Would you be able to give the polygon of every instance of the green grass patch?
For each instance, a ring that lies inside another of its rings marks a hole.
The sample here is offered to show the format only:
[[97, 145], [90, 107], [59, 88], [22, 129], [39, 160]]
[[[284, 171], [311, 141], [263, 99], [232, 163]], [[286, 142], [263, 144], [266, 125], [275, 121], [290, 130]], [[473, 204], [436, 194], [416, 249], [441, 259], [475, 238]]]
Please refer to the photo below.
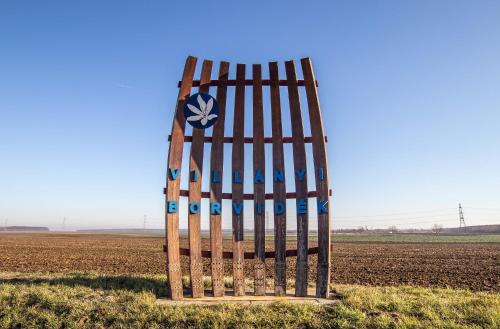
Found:
[[394, 243], [500, 243], [500, 235], [456, 235], [434, 234], [332, 234], [332, 243], [339, 242], [371, 242]]
[[210, 306], [168, 306], [155, 304], [156, 299], [165, 295], [164, 276], [118, 276], [80, 273], [61, 275], [36, 275], [0, 274], [0, 328], [281, 328], [496, 328], [500, 327], [500, 294], [448, 289], [435, 289], [405, 286], [395, 287], [371, 287], [347, 285], [332, 285], [333, 297], [339, 300], [336, 304], [323, 305], [276, 303], [269, 305], [249, 305], [222, 304]]
[[[338, 242], [369, 242], [392, 243], [500, 243], [500, 234], [472, 234], [468, 235], [440, 234], [409, 234], [405, 233], [385, 234], [371, 234], [361, 233], [357, 234], [351, 233], [332, 233], [331, 238], [333, 243]], [[286, 237], [287, 241], [296, 241], [296, 233], [288, 232]], [[309, 241], [317, 241], [318, 237], [317, 233], [311, 232], [309, 235]], [[245, 240], [254, 240], [254, 234], [249, 232], [245, 232]], [[274, 240], [274, 235], [270, 234], [266, 236], [266, 240]], [[222, 237], [228, 240], [232, 239], [231, 234], [227, 234]], [[204, 237], [208, 238], [208, 235]]]

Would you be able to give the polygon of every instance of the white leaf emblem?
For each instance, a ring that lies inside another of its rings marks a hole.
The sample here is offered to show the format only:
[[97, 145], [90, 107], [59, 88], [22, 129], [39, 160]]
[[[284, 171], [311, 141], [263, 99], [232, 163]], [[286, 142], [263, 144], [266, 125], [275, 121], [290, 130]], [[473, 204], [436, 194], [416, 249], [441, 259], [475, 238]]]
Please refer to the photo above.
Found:
[[196, 107], [190, 104], [187, 104], [188, 108], [194, 113], [199, 114], [197, 115], [201, 115], [204, 113], [201, 111]]
[[205, 102], [201, 96], [202, 95], [198, 95], [197, 100], [199, 108], [191, 104], [187, 104], [187, 106], [192, 113], [196, 114], [188, 117], [187, 116], [187, 121], [200, 121], [201, 125], [205, 126], [209, 121], [219, 116], [216, 114], [210, 114], [213, 108], [213, 98], [210, 98], [208, 102]]
[[197, 100], [199, 105], [202, 112], [205, 112], [206, 106], [206, 104], [202, 98], [201, 95], [198, 95]]

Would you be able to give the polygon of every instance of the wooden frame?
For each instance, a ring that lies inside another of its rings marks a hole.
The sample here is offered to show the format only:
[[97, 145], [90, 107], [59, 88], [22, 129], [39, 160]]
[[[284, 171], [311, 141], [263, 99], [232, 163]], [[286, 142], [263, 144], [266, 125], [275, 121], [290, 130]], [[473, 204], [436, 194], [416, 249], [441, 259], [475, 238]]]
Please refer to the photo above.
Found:
[[[176, 105], [174, 118], [172, 126], [172, 140], [170, 144], [168, 155], [168, 164], [169, 168], [176, 168], [173, 170], [180, 170], [182, 162], [183, 144], [185, 125], [185, 118], [183, 112], [184, 102], [190, 94], [197, 58], [189, 56], [186, 61], [184, 71]], [[180, 299], [183, 295], [179, 248], [179, 234], [178, 230], [179, 224], [179, 217], [178, 212], [166, 212], [165, 218], [166, 238], [167, 289], [169, 294], [172, 299]], [[175, 179], [167, 174], [166, 200], [178, 203], [179, 199], [180, 179]]]
[[254, 279], [254, 289], [255, 295], [265, 295], [266, 286], [265, 277], [265, 161], [264, 126], [262, 84], [262, 72], [260, 63], [252, 65], [253, 75], [253, 136], [254, 140], [253, 147], [254, 189], [254, 232], [255, 236], [254, 241], [255, 248]]
[[[274, 220], [275, 242], [275, 282], [274, 291], [276, 296], [282, 296], [286, 294], [286, 188], [284, 179], [285, 175], [285, 165], [284, 160], [283, 141], [280, 95], [278, 65], [277, 61], [269, 63], [270, 85], [270, 89], [273, 144], [273, 188]], [[283, 177], [281, 181], [274, 179], [274, 172], [281, 172]], [[278, 205], [282, 205], [282, 210], [277, 207]]]
[[290, 106], [290, 114], [292, 131], [295, 186], [296, 193], [297, 221], [297, 248], [296, 285], [296, 296], [304, 296], [307, 294], [308, 278], [308, 223], [309, 219], [307, 207], [308, 206], [307, 195], [308, 191], [307, 180], [307, 174], [306, 155], [299, 93], [295, 68], [293, 61], [288, 61], [285, 63], [288, 86], [288, 94]]
[[[201, 254], [201, 217], [199, 212], [193, 213], [189, 210], [188, 215], [189, 238], [190, 256], [190, 270], [192, 294], [193, 298], [204, 297], [203, 269], [203, 264]], [[189, 204], [196, 203], [201, 207], [201, 193], [202, 179], [204, 142], [203, 138], [205, 133], [204, 129], [193, 128], [193, 140], [191, 144], [191, 148], [189, 172], [190, 172], [189, 187], [190, 192], [189, 197]], [[203, 63], [201, 75], [201, 81], [199, 89], [199, 93], [208, 93], [209, 89], [209, 83], [211, 76], [212, 66], [212, 62], [205, 60]], [[195, 175], [197, 177], [190, 177]]]
[[[212, 296], [224, 296], [224, 259], [232, 259], [234, 294], [241, 296], [246, 294], [244, 271], [245, 260], [254, 259], [254, 295], [266, 295], [266, 259], [275, 259], [274, 282], [274, 293], [278, 296], [286, 295], [286, 257], [297, 257], [295, 296], [306, 296], [308, 284], [308, 255], [318, 254], [316, 297], [328, 297], [331, 267], [330, 262], [330, 195], [326, 147], [327, 139], [324, 133], [315, 77], [310, 59], [306, 57], [300, 61], [304, 79], [298, 79], [294, 61], [285, 62], [286, 79], [280, 79], [277, 61], [269, 63], [269, 79], [262, 78], [262, 68], [260, 64], [251, 65], [251, 79], [246, 78], [246, 65], [237, 63], [235, 79], [229, 79], [229, 62], [220, 62], [217, 79], [211, 79], [212, 62], [207, 60], [203, 62], [199, 80], [193, 80], [197, 59], [190, 56], [186, 61], [174, 114], [168, 157], [167, 184], [165, 190], [167, 210], [165, 215], [166, 241], [164, 249], [166, 255], [168, 295], [175, 300], [183, 298], [182, 278], [180, 256], [190, 256], [191, 295], [194, 299], [204, 296], [202, 258], [211, 258]], [[185, 136], [184, 103], [191, 93], [194, 86], [201, 93], [209, 93], [211, 87], [217, 87], [216, 98], [219, 108], [219, 113], [211, 136], [205, 136], [205, 129], [193, 128], [192, 136]], [[193, 204], [199, 204], [203, 198], [210, 198], [210, 205], [218, 203], [222, 211], [206, 214], [210, 220], [210, 250], [201, 250], [201, 213], [190, 210]], [[253, 252], [243, 251], [244, 229], [243, 204], [245, 200], [253, 200], [254, 206], [253, 212], [255, 237]], [[232, 199], [233, 205], [231, 210], [232, 226], [232, 252], [222, 250], [222, 216], [229, 216], [220, 205], [223, 199]], [[272, 200], [274, 211], [274, 231], [275, 251], [265, 251], [265, 200]], [[245, 159], [244, 144], [253, 143], [253, 193], [244, 193], [244, 175]], [[223, 193], [222, 185], [224, 150], [224, 143], [232, 143], [231, 176], [231, 192]], [[297, 214], [297, 250], [286, 250], [286, 214]], [[184, 143], [191, 143], [189, 166], [189, 190], [181, 190], [179, 170], [183, 170], [182, 157]], [[281, 87], [286, 87], [288, 98], [292, 136], [283, 137]], [[310, 213], [318, 211], [318, 246], [310, 249], [308, 241]], [[304, 136], [300, 91], [302, 86], [305, 90], [311, 136]], [[189, 248], [179, 248], [179, 220], [187, 220], [189, 231]], [[187, 219], [179, 218], [179, 209], [170, 207], [172, 202], [178, 205], [179, 197], [187, 197], [190, 206]], [[286, 174], [293, 176], [295, 181], [295, 191], [286, 191], [285, 161], [293, 161], [294, 172]], [[271, 112], [272, 136], [266, 138], [264, 133], [265, 117], [264, 104], [268, 104]], [[210, 143], [210, 173], [203, 173], [204, 143]], [[265, 143], [271, 143], [273, 151], [267, 158], [272, 162], [273, 173], [265, 173]], [[232, 136], [225, 136], [226, 110], [233, 111]], [[307, 168], [305, 143], [312, 143], [314, 168]], [[244, 136], [245, 115], [253, 118], [253, 136]], [[234, 109], [226, 109], [228, 87], [235, 87]], [[245, 91], [247, 85], [252, 89], [252, 111], [245, 110]], [[307, 171], [314, 172], [316, 191], [308, 191]], [[202, 175], [210, 175], [210, 192], [202, 192]], [[308, 198], [316, 198], [318, 203], [317, 209], [308, 209]], [[293, 155], [285, 155], [284, 143], [292, 143]], [[273, 193], [265, 193], [265, 182], [272, 180]], [[269, 88], [270, 100], [263, 99], [263, 88]], [[295, 199], [295, 207], [287, 207], [287, 199]], [[216, 174], [220, 179], [211, 179]], [[196, 180], [191, 176], [196, 172]]]
[[[222, 200], [223, 157], [224, 155], [223, 148], [224, 144], [225, 114], [227, 90], [227, 82], [229, 71], [229, 62], [221, 62], [219, 72], [219, 77], [217, 91], [217, 101], [219, 105], [219, 117], [213, 128], [211, 151], [211, 160], [210, 164], [211, 172], [215, 171], [219, 173], [221, 178], [220, 182], [215, 182], [211, 179], [209, 196], [211, 203], [217, 202], [221, 204]], [[211, 251], [212, 249], [211, 258], [212, 292], [215, 297], [219, 297], [224, 295], [224, 269], [222, 239], [222, 227], [220, 214], [210, 214], [210, 231]]]
[[232, 214], [233, 238], [233, 284], [235, 296], [242, 296], [245, 294], [244, 263], [243, 234], [244, 233], [243, 220], [244, 213], [243, 208], [243, 189], [244, 167], [244, 130], [242, 126], [245, 118], [244, 106], [245, 86], [244, 82], [245, 78], [245, 64], [237, 64], [236, 76], [235, 97], [233, 129], [232, 158], [232, 195], [233, 205], [236, 204], [241, 208], [239, 215], [233, 209]]

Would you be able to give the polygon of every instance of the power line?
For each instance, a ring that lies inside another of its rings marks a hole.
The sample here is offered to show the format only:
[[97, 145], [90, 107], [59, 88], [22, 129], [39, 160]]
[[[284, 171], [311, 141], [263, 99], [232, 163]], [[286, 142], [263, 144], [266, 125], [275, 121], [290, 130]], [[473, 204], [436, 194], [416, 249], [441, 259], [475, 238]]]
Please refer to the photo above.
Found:
[[[445, 216], [456, 215], [456, 213], [448, 213], [450, 212], [442, 214], [436, 215], [421, 216], [413, 217], [404, 217], [390, 218], [374, 219], [359, 221], [355, 221], [358, 222], [362, 223], [373, 222], [387, 221], [396, 220], [402, 220], [415, 219], [432, 218]], [[339, 218], [334, 216], [333, 219], [334, 221]], [[356, 217], [351, 217], [354, 218], [358, 218]], [[364, 217], [359, 217], [362, 218]]]
[[[436, 221], [437, 220], [425, 221], [412, 222], [406, 223], [408, 222], [391, 223], [387, 223], [387, 225], [381, 225], [384, 226], [402, 226], [407, 225], [435, 223], [449, 223], [454, 222], [457, 220], [455, 219], [448, 219], [444, 220], [440, 220]], [[344, 228], [358, 228], [362, 225], [354, 226], [345, 226], [340, 224], [339, 226], [340, 226]], [[336, 224], [334, 221], [334, 225], [336, 226]]]
[[417, 211], [401, 213], [384, 214], [370, 215], [349, 216], [333, 216], [336, 218], [359, 218], [363, 217], [364, 218], [388, 216], [405, 215], [419, 213], [429, 213], [440, 212], [450, 210], [454, 210], [457, 208], [444, 208], [440, 209], [430, 210]]
[[472, 207], [468, 207], [468, 212], [471, 208], [472, 210], [489, 211], [496, 212], [500, 212], [500, 208], [494, 209], [496, 208], [480, 208]]

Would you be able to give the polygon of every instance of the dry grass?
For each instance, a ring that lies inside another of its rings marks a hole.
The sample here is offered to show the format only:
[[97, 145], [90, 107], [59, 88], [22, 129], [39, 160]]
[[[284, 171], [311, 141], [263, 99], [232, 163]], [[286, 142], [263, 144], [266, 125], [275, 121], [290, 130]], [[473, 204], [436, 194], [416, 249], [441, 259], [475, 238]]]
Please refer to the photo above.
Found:
[[214, 306], [160, 306], [155, 303], [157, 297], [164, 295], [164, 277], [157, 275], [120, 276], [75, 273], [71, 274], [44, 275], [0, 274], [0, 328], [281, 328], [496, 328], [500, 327], [500, 294], [461, 290], [404, 286], [394, 287], [369, 287], [350, 285], [333, 285], [332, 289], [339, 302], [328, 306], [302, 305], [277, 303], [266, 306], [248, 306], [221, 304]]

